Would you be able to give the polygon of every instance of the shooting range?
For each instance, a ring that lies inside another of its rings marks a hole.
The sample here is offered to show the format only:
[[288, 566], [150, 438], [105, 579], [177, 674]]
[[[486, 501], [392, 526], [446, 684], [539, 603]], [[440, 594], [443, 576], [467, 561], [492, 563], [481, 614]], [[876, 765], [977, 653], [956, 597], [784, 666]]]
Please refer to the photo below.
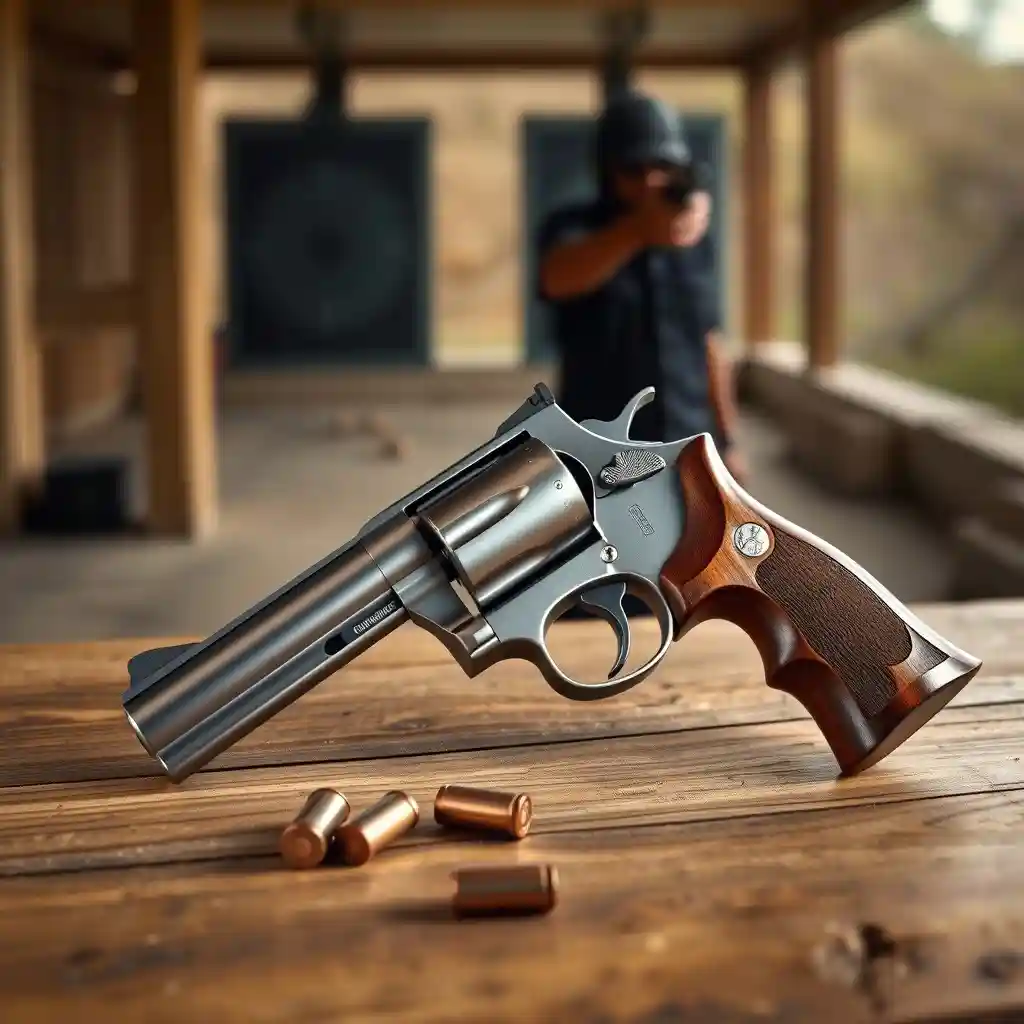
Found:
[[[146, 424], [145, 531], [155, 535], [201, 536], [215, 527], [216, 513], [215, 373], [228, 367], [228, 390], [265, 392], [292, 370], [346, 375], [387, 370], [406, 373], [431, 367], [432, 132], [427, 118], [352, 118], [344, 103], [347, 77], [359, 70], [421, 71], [465, 75], [516, 69], [588, 69], [606, 92], [623, 85], [638, 68], [733, 71], [746, 81], [744, 337], [752, 344], [773, 334], [768, 81], [781, 60], [808, 59], [809, 194], [807, 294], [809, 357], [815, 367], [835, 360], [836, 293], [834, 40], [871, 13], [874, 5], [844, 2], [809, 20], [788, 0], [749, 0], [715, 10], [681, 0], [644, 9], [601, 4], [419, 4], [414, 14], [391, 2], [302, 5], [267, 0], [249, 5], [233, 0], [151, 0], [83, 5], [62, 0], [6, 0], [5, 44], [13, 55], [40, 48], [39, 69], [65, 97], [91, 79], [94, 93], [130, 75], [130, 87], [105, 101], [120, 137], [73, 155], [41, 154], [38, 175], [26, 161], [26, 141], [37, 131], [27, 99], [32, 83], [23, 60], [9, 61], [5, 89], [16, 120], [7, 122], [4, 186], [12, 200], [34, 194], [48, 211], [59, 190], [56, 174], [70, 161], [117, 160], [131, 183], [130, 209], [98, 216], [104, 232], [115, 222], [130, 225], [131, 262], [103, 275], [70, 270], [42, 229], [36, 275], [8, 279], [3, 351], [12, 385], [3, 401], [4, 459], [0, 465], [5, 523], [18, 530], [18, 507], [46, 473], [39, 335], [33, 329], [27, 289], [38, 279], [42, 335], [119, 335], [119, 360], [137, 363], [137, 393]], [[275, 73], [303, 68], [315, 79], [314, 102], [300, 116], [273, 124], [237, 119], [225, 125], [225, 268], [229, 315], [218, 342], [203, 287], [202, 210], [197, 189], [196, 96], [205, 70]], [[519, 179], [524, 238], [568, 180], [583, 185], [587, 128], [579, 118], [526, 115], [522, 124]], [[684, 111], [692, 146], [715, 167], [717, 197], [725, 210], [723, 128], [712, 111]], [[531, 296], [523, 294], [523, 365], [548, 366], [551, 347]], [[23, 265], [32, 265], [28, 223], [7, 223], [4, 243]], [[76, 87], [48, 67], [46, 55], [76, 53]], [[721, 236], [708, 239], [710, 273], [720, 278], [727, 255]], [[522, 278], [534, 271], [524, 242]]]

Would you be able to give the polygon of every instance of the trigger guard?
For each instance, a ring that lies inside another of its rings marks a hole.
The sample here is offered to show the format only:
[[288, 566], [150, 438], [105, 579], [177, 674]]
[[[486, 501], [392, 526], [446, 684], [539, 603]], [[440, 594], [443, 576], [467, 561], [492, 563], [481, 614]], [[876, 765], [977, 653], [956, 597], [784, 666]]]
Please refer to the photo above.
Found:
[[[598, 585], [621, 582], [626, 584], [626, 592], [643, 601], [654, 614], [661, 630], [661, 642], [658, 650], [647, 663], [631, 672], [606, 681], [591, 683], [583, 683], [570, 677], [562, 671], [552, 659], [542, 643], [531, 658], [551, 687], [562, 696], [569, 699], [582, 701], [602, 699], [620, 694], [646, 679], [662, 661], [674, 640], [674, 625], [671, 611], [660, 591], [646, 580], [632, 575], [617, 574], [601, 578]], [[545, 621], [544, 634], [563, 612], [554, 608]], [[568, 600], [575, 604], [583, 591], [594, 587], [593, 583], [575, 592]]]

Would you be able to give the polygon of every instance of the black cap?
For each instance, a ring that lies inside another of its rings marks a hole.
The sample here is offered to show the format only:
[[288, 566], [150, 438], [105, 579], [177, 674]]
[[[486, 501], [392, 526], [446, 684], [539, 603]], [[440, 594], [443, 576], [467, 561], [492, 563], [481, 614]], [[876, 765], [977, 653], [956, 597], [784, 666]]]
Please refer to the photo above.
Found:
[[598, 122], [597, 145], [599, 163], [604, 167], [666, 162], [680, 167], [691, 162], [691, 154], [686, 141], [680, 114], [664, 102], [634, 91], [628, 91], [613, 97], [608, 103]]

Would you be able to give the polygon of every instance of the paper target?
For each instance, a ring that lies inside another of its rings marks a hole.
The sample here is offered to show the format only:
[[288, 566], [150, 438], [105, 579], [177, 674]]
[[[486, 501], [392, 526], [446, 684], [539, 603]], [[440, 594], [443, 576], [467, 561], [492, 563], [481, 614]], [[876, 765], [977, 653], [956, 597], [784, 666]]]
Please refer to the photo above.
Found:
[[312, 128], [299, 122], [234, 122], [227, 125], [229, 256], [232, 355], [234, 363], [425, 363], [429, 354], [428, 122], [423, 119], [355, 120]]
[[379, 187], [367, 173], [320, 159], [298, 171], [267, 193], [252, 226], [243, 254], [254, 287], [279, 318], [322, 341], [365, 326], [387, 303], [396, 301], [416, 249], [398, 198]]

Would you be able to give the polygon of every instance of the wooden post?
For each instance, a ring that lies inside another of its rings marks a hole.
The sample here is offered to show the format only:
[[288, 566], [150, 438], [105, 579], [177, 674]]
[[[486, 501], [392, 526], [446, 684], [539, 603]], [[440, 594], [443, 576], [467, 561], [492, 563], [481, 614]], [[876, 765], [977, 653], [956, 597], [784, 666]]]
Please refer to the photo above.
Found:
[[807, 229], [804, 279], [805, 293], [805, 330], [808, 347], [808, 362], [812, 370], [833, 365], [837, 361], [841, 326], [840, 269], [840, 150], [839, 143], [838, 46], [835, 37], [811, 30], [807, 44]]
[[133, 30], [138, 81], [134, 111], [136, 139], [135, 248], [138, 288], [138, 341], [143, 403], [148, 439], [148, 527], [154, 533], [199, 538], [214, 528], [217, 500], [212, 338], [204, 285], [198, 181], [197, 89], [201, 65], [200, 0], [133, 0]]
[[35, 270], [30, 132], [29, 46], [27, 26], [28, 14], [26, 0], [0, 0], [0, 533], [9, 534], [19, 530], [24, 496], [39, 482], [43, 468], [45, 442], [42, 401], [42, 366], [34, 319]]
[[775, 312], [775, 238], [773, 157], [771, 141], [772, 133], [772, 68], [768, 61], [756, 61], [744, 70], [745, 98], [744, 193], [745, 236], [744, 241], [745, 273], [744, 277], [745, 339], [748, 346], [773, 339], [776, 327]]

